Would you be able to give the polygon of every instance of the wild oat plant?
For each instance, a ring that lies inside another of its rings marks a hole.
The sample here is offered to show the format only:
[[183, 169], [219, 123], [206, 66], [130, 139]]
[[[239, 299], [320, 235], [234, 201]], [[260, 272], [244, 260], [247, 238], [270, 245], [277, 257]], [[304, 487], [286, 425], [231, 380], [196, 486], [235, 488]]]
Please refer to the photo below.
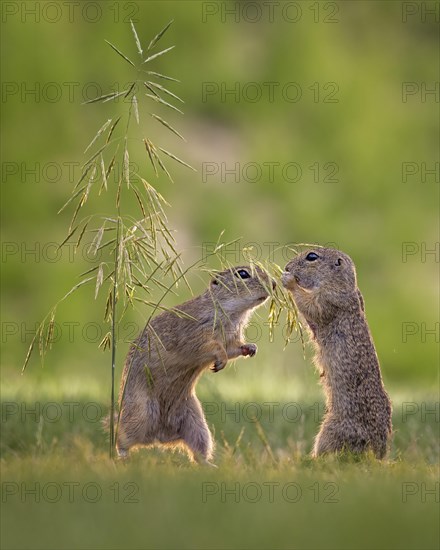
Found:
[[[189, 270], [204, 262], [200, 261], [184, 269], [165, 210], [169, 205], [151, 182], [150, 175], [156, 178], [161, 174], [173, 182], [172, 175], [166, 164], [169, 158], [194, 171], [193, 167], [165, 148], [154, 143], [152, 136], [144, 131], [144, 101], [147, 97], [150, 117], [180, 139], [185, 140], [181, 133], [161, 115], [151, 111], [152, 107], [184, 114], [176, 104], [183, 105], [183, 100], [166, 86], [180, 82], [173, 77], [151, 70], [156, 60], [171, 51], [174, 45], [158, 51], [157, 45], [171, 25], [171, 20], [149, 43], [145, 50], [132, 21], [131, 27], [137, 52], [135, 62], [111, 42], [106, 41], [116, 54], [133, 68], [133, 81], [122, 91], [112, 92], [90, 100], [85, 104], [102, 104], [122, 98], [126, 113], [105, 120], [83, 153], [88, 156], [82, 167], [82, 172], [72, 191], [71, 196], [58, 212], [71, 208], [73, 212], [67, 235], [59, 247], [75, 242], [75, 253], [88, 236], [91, 241], [87, 254], [93, 265], [90, 269], [80, 274], [80, 279], [52, 308], [40, 324], [30, 345], [22, 368], [24, 372], [36, 346], [42, 360], [52, 345], [57, 307], [83, 286], [93, 287], [95, 300], [100, 293], [105, 293], [106, 300], [103, 318], [109, 329], [99, 345], [104, 350], [111, 349], [110, 444], [110, 456], [113, 457], [117, 430], [115, 426], [115, 392], [116, 340], [117, 328], [128, 309], [141, 304], [149, 308], [146, 326], [157, 312], [168, 309], [161, 303], [181, 282], [189, 286], [186, 276]], [[290, 296], [278, 285], [274, 291], [270, 286], [271, 304], [269, 310], [270, 336], [283, 310], [286, 314], [287, 340], [298, 326], [295, 307]], [[134, 147], [142, 147], [150, 174], [133, 172], [130, 166], [130, 153]], [[252, 261], [252, 250], [244, 250], [245, 259], [252, 265], [257, 265], [272, 276], [278, 277], [281, 270], [275, 263]], [[100, 197], [109, 193], [113, 199], [113, 209], [106, 215], [98, 214]], [[221, 243], [222, 233], [214, 250], [210, 255], [220, 259], [221, 270], [232, 266], [221, 260], [221, 251], [232, 243]], [[137, 214], [130, 213], [127, 205], [133, 198], [137, 206]], [[90, 213], [84, 214], [86, 203]], [[214, 270], [205, 268], [211, 275]]]

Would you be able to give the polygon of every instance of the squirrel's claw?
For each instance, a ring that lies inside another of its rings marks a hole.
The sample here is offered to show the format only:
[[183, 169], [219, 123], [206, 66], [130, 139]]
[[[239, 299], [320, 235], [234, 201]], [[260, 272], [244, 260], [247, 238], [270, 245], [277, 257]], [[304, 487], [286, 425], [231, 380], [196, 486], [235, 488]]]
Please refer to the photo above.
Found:
[[246, 344], [241, 346], [242, 355], [244, 356], [248, 356], [252, 357], [257, 353], [257, 349], [258, 349], [256, 344]]
[[226, 363], [222, 361], [216, 361], [212, 367], [211, 368], [212, 371], [216, 373], [223, 369], [226, 365]]

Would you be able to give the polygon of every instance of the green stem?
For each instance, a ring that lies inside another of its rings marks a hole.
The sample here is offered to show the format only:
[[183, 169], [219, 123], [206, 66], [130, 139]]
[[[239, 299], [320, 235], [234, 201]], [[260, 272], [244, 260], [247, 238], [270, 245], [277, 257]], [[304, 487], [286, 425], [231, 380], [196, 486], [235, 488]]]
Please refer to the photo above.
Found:
[[112, 338], [112, 348], [111, 371], [111, 394], [110, 417], [110, 444], [109, 455], [112, 460], [114, 455], [115, 439], [114, 421], [115, 409], [115, 376], [116, 354], [116, 311], [117, 299], [116, 297], [118, 285], [119, 252], [120, 219], [118, 214], [117, 223], [117, 229], [114, 264], [114, 277], [112, 303], [112, 324], [111, 328]]

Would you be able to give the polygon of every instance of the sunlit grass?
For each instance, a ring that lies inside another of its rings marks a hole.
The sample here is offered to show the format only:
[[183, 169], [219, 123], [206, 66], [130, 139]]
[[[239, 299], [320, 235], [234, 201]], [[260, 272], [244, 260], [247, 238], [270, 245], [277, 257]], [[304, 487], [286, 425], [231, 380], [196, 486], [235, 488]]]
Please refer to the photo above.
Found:
[[[433, 490], [438, 477], [438, 444], [435, 434], [436, 423], [426, 426], [419, 422], [399, 424], [392, 456], [384, 461], [330, 457], [312, 460], [307, 453], [317, 425], [309, 421], [288, 424], [278, 417], [272, 424], [265, 417], [260, 422], [272, 450], [269, 454], [253, 422], [241, 419], [237, 424], [230, 414], [226, 420], [208, 415], [208, 420], [215, 433], [217, 469], [195, 466], [183, 455], [157, 449], [141, 449], [126, 462], [110, 461], [102, 432], [96, 424], [86, 422], [79, 416], [74, 423], [63, 421], [53, 424], [29, 421], [3, 425], [2, 473], [3, 489], [2, 524], [9, 526], [2, 534], [3, 548], [147, 548], [156, 549], [183, 548], [230, 549], [258, 548], [332, 548], [363, 549], [378, 548], [433, 549], [438, 543], [436, 496], [423, 496], [423, 488]], [[82, 494], [86, 487], [93, 499], [96, 489], [101, 495], [96, 502], [89, 502]], [[60, 497], [56, 504], [47, 500], [59, 489]], [[67, 486], [76, 488], [70, 500]], [[22, 529], [23, 513], [26, 517], [26, 529]], [[227, 410], [234, 410], [233, 403], [227, 403]], [[53, 527], [46, 528], [48, 516]]]

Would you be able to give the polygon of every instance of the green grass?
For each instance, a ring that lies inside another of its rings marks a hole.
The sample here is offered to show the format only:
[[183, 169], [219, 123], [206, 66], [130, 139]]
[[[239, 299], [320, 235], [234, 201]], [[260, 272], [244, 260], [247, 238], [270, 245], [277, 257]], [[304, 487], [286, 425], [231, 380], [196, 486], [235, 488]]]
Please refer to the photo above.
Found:
[[[438, 514], [438, 414], [421, 414], [421, 403], [435, 411], [435, 398], [431, 391], [417, 395], [418, 410], [408, 408], [406, 395], [391, 391], [394, 409], [394, 440], [389, 458], [382, 463], [372, 458], [329, 457], [313, 461], [308, 455], [322, 415], [322, 396], [319, 389], [304, 395], [304, 384], [286, 398], [285, 379], [269, 389], [266, 396], [251, 383], [231, 398], [226, 397], [236, 381], [249, 376], [249, 365], [240, 364], [240, 368], [228, 370], [215, 386], [209, 373], [202, 378], [199, 392], [216, 442], [215, 469], [192, 465], [184, 454], [152, 449], [139, 449], [125, 464], [108, 460], [108, 442], [98, 419], [108, 410], [104, 392], [93, 385], [93, 378], [83, 381], [83, 393], [68, 377], [44, 386], [44, 399], [35, 399], [40, 389], [30, 377], [19, 388], [16, 381], [5, 384], [2, 399], [2, 547], [6, 549], [39, 549], [142, 548], [155, 549], [196, 548], [219, 549], [229, 548], [368, 549], [429, 549], [438, 547], [439, 535], [436, 519]], [[424, 492], [437, 488], [437, 496]], [[280, 395], [283, 399], [273, 399], [273, 393]], [[96, 402], [94, 394], [104, 397]]]
[[[67, 455], [57, 453], [47, 456], [17, 459], [13, 467], [4, 466], [4, 481], [19, 480], [31, 487], [40, 482], [41, 503], [35, 503], [33, 496], [10, 495], [3, 511], [2, 548], [88, 548], [263, 548], [346, 548], [351, 550], [361, 548], [432, 549], [438, 546], [437, 508], [431, 495], [423, 503], [420, 491], [423, 482], [431, 489], [437, 479], [434, 470], [426, 467], [414, 474], [414, 465], [399, 463], [341, 463], [333, 459], [311, 464], [308, 460], [290, 459], [274, 467], [262, 456], [256, 466], [245, 465], [241, 459], [221, 459], [218, 470], [202, 469], [187, 465], [176, 456], [140, 453], [128, 465], [112, 464], [102, 453], [97, 455], [90, 443], [76, 439]], [[46, 502], [44, 485], [50, 483], [77, 482], [77, 488], [71, 503], [65, 489], [58, 504]], [[103, 492], [98, 502], [87, 502], [96, 497], [93, 488], [83, 497], [84, 486], [91, 483]], [[419, 493], [402, 497], [409, 482], [412, 493], [419, 488]], [[116, 483], [120, 494], [115, 493]]]

